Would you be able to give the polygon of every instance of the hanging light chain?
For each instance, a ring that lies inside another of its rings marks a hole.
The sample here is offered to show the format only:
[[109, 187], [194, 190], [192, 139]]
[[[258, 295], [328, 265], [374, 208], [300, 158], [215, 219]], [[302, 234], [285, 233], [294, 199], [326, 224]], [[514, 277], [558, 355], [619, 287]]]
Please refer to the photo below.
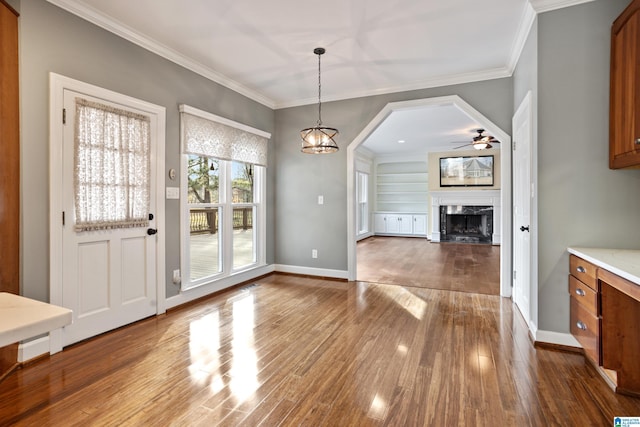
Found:
[[315, 52], [317, 53], [318, 57], [318, 126], [322, 126], [321, 111], [321, 56], [324, 52], [324, 49], [316, 49]]

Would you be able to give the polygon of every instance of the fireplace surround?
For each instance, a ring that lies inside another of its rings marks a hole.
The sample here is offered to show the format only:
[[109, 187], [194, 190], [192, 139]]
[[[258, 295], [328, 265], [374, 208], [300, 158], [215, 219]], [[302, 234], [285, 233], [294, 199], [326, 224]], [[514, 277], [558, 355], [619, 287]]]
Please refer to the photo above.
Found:
[[[431, 242], [451, 241], [479, 243], [489, 243], [495, 245], [500, 245], [501, 211], [501, 203], [500, 190], [464, 190], [460, 191], [431, 191], [432, 208], [431, 212], [432, 226]], [[447, 215], [450, 215], [449, 220], [449, 231], [447, 231]]]

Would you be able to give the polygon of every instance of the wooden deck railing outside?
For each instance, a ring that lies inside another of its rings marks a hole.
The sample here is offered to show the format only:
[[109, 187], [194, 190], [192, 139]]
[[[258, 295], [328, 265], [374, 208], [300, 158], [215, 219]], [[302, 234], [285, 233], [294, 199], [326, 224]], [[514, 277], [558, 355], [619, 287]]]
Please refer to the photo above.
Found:
[[[219, 208], [192, 208], [190, 211], [190, 234], [207, 233], [213, 234], [217, 233], [219, 226]], [[251, 207], [233, 208], [233, 228], [245, 230], [253, 228], [253, 208]]]

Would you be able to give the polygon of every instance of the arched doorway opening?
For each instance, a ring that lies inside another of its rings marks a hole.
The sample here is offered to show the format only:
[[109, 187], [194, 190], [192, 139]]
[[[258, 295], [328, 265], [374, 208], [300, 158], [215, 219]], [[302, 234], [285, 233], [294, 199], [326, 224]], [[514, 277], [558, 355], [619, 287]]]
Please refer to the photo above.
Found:
[[501, 238], [500, 255], [500, 295], [504, 297], [511, 297], [512, 246], [511, 155], [511, 136], [457, 95], [388, 103], [347, 147], [347, 172], [348, 184], [347, 188], [348, 200], [347, 207], [348, 221], [347, 225], [348, 235], [348, 280], [356, 280], [357, 270], [356, 239], [356, 200], [355, 196], [356, 180], [356, 150], [387, 117], [395, 111], [400, 111], [404, 109], [414, 109], [422, 107], [447, 106], [454, 106], [459, 109], [482, 125], [486, 131], [502, 142], [500, 166], [502, 171], [500, 185], [500, 207], [496, 213], [500, 216], [500, 234]]

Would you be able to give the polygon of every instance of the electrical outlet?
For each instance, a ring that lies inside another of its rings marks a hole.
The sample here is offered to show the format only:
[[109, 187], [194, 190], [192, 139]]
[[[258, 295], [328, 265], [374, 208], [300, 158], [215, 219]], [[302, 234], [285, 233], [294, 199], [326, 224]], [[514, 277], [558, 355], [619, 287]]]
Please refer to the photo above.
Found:
[[180, 271], [179, 269], [175, 269], [177, 270], [173, 270], [173, 279], [172, 279], [174, 284], [178, 284], [181, 282]]
[[312, 249], [312, 258], [318, 258], [318, 251], [316, 249]]

